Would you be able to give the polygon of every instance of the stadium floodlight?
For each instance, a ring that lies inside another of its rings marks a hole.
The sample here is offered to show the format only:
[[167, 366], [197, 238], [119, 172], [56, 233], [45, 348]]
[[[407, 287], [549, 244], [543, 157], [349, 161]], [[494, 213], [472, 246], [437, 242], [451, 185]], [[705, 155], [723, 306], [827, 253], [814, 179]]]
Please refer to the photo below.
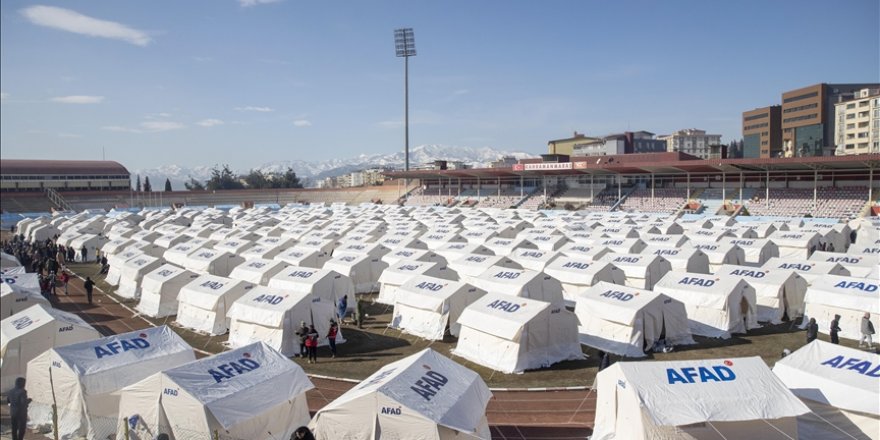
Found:
[[396, 56], [405, 58], [405, 119], [404, 123], [405, 133], [405, 171], [409, 171], [409, 141], [408, 118], [408, 58], [416, 55], [413, 28], [402, 28], [394, 30]]

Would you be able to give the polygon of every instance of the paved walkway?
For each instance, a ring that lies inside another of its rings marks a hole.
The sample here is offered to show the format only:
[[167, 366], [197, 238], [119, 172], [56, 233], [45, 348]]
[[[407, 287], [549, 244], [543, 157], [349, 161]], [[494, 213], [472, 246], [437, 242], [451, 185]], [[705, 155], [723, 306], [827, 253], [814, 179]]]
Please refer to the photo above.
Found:
[[[595, 394], [589, 390], [565, 390], [561, 391], [495, 391], [486, 411], [494, 439], [513, 440], [585, 439], [591, 432], [595, 408]], [[134, 315], [131, 310], [95, 289], [91, 306], [87, 302], [81, 279], [73, 278], [69, 286], [69, 296], [65, 296], [60, 288], [58, 298], [52, 298], [53, 306], [59, 309], [77, 314], [106, 336], [151, 327], [149, 322]], [[315, 412], [351, 388], [356, 383], [312, 377], [315, 388], [307, 393], [310, 411]], [[4, 406], [1, 438], [9, 438], [8, 430], [9, 424]], [[41, 439], [46, 437], [29, 434], [26, 438]]]

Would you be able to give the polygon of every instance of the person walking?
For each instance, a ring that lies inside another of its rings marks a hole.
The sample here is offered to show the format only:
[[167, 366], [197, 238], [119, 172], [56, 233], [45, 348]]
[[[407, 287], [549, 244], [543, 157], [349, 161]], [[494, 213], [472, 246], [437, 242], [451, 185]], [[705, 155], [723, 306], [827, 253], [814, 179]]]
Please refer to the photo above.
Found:
[[331, 358], [335, 358], [337, 353], [336, 346], [336, 339], [338, 332], [338, 327], [336, 322], [331, 321], [330, 327], [326, 336], [327, 337], [331, 353]]
[[88, 249], [84, 244], [81, 249], [81, 262], [84, 263], [88, 261]]
[[337, 314], [339, 323], [343, 323], [346, 315], [347, 309], [347, 295], [344, 295], [340, 300], [337, 306]]
[[839, 326], [840, 315], [836, 314], [830, 325], [830, 339], [831, 343], [835, 344], [839, 344], [839, 337], [838, 333], [841, 329]]
[[300, 326], [296, 333], [300, 339], [300, 352], [299, 357], [301, 358], [307, 356], [308, 352], [306, 344], [307, 338], [308, 340], [309, 327], [307, 326], [305, 321], [301, 321]]
[[92, 297], [94, 285], [94, 282], [89, 278], [91, 277], [87, 277], [84, 283], [84, 289], [85, 287], [88, 303], [88, 304], [92, 305]]
[[314, 325], [310, 325], [306, 341], [306, 346], [308, 350], [308, 357], [309, 355], [308, 363], [317, 363], [317, 346], [319, 337]]
[[815, 318], [810, 318], [807, 328], [806, 341], [808, 344], [818, 338], [818, 325], [816, 322]]
[[68, 284], [70, 279], [70, 277], [68, 273], [62, 269], [62, 271], [60, 277], [60, 281], [63, 287], [65, 295], [69, 296]]
[[872, 337], [875, 333], [875, 330], [873, 324], [870, 319], [870, 313], [866, 312], [863, 316], [860, 327], [861, 333], [861, 337], [859, 345], [860, 348], [866, 345], [868, 349], [873, 350], [873, 346]]
[[25, 389], [26, 379], [23, 377], [16, 378], [14, 387], [7, 395], [7, 401], [9, 407], [11, 422], [11, 430], [12, 440], [23, 440], [26, 432], [28, 415], [27, 414], [28, 406], [32, 399], [28, 398], [27, 392]]

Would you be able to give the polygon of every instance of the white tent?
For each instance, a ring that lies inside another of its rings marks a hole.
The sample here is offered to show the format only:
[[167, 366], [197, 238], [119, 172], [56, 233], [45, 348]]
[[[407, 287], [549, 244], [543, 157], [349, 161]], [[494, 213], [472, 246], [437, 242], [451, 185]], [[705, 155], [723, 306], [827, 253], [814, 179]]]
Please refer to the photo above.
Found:
[[52, 404], [57, 401], [59, 434], [63, 438], [80, 438], [103, 439], [115, 435], [119, 405], [119, 390], [163, 370], [181, 365], [196, 359], [191, 347], [179, 336], [166, 325], [53, 348], [38, 356], [28, 364], [27, 380], [29, 397], [33, 399], [29, 411], [29, 427], [44, 427], [52, 424]]
[[21, 264], [15, 256], [8, 254], [4, 252], [0, 252], [0, 269], [8, 269], [21, 266]]
[[832, 275], [824, 275], [813, 282], [809, 287], [805, 296], [804, 324], [811, 318], [815, 318], [821, 332], [827, 334], [835, 314], [841, 315], [839, 337], [856, 340], [861, 337], [860, 332], [860, 321], [865, 313], [870, 313], [872, 322], [880, 322], [880, 302], [878, 298], [880, 287], [877, 279], [871, 280], [867, 279]]
[[877, 378], [880, 371], [880, 355], [818, 340], [816, 340], [776, 362], [772, 370], [785, 385], [811, 409], [812, 413], [800, 417], [798, 421], [799, 435], [803, 438], [842, 439], [861, 438], [880, 439], [880, 389], [877, 385]]
[[390, 326], [401, 330], [406, 333], [433, 340], [442, 340], [448, 327], [451, 335], [458, 336], [460, 332], [460, 325], [457, 321], [464, 309], [471, 303], [487, 292], [468, 284], [424, 275], [416, 275], [399, 287]]
[[662, 257], [655, 255], [621, 254], [610, 253], [605, 255], [596, 262], [601, 263], [610, 263], [622, 270], [626, 276], [625, 285], [632, 287], [651, 290], [656, 282], [660, 280], [666, 273], [672, 270], [670, 262]]
[[459, 235], [457, 231], [453, 231], [443, 232], [435, 230], [429, 230], [419, 237], [419, 240], [426, 244], [427, 248], [431, 250], [435, 250], [449, 243], [457, 242], [458, 243], [466, 243], [466, 240]]
[[757, 319], [762, 322], [781, 323], [784, 317], [793, 320], [803, 315], [804, 309], [804, 298], [807, 288], [807, 281], [794, 271], [765, 269], [746, 266], [724, 265], [714, 274], [720, 277], [740, 277], [751, 285], [756, 290], [757, 312]]
[[183, 263], [183, 267], [194, 272], [201, 274], [213, 275], [223, 277], [227, 277], [234, 268], [244, 262], [244, 258], [232, 254], [227, 251], [221, 251], [210, 249], [201, 249], [186, 256]]
[[229, 319], [227, 312], [234, 302], [255, 286], [248, 282], [212, 275], [201, 275], [180, 289], [178, 296], [178, 312], [175, 320], [181, 326], [214, 335], [226, 333], [229, 325]]
[[203, 248], [207, 248], [215, 242], [209, 239], [198, 237], [176, 245], [170, 248], [163, 253], [163, 258], [168, 262], [180, 266], [184, 266], [187, 255], [195, 252]]
[[622, 285], [627, 281], [624, 271], [609, 263], [594, 263], [590, 260], [559, 255], [544, 268], [544, 273], [559, 281], [561, 285], [564, 300], [568, 306], [573, 306], [579, 293], [600, 282]]
[[[254, 246], [245, 251], [239, 255], [247, 260], [254, 259], [263, 259], [272, 260], [280, 253], [290, 248], [290, 245], [286, 244], [270, 245], [257, 242]], [[267, 237], [270, 238], [278, 238], [276, 237]]]
[[291, 265], [281, 260], [249, 259], [237, 266], [230, 273], [229, 278], [245, 281], [255, 284], [266, 286], [271, 278]]
[[16, 377], [25, 377], [27, 363], [50, 348], [100, 338], [101, 334], [77, 315], [51, 308], [48, 304], [36, 304], [0, 321], [0, 390], [6, 392], [13, 386]]
[[740, 264], [747, 265], [760, 266], [770, 259], [779, 256], [779, 250], [776, 244], [772, 241], [768, 239], [754, 238], [731, 238], [722, 240], [722, 243], [738, 246], [743, 252], [743, 260]]
[[420, 261], [437, 263], [442, 265], [446, 265], [446, 259], [432, 251], [424, 249], [410, 248], [399, 248], [393, 250], [381, 258], [383, 262], [387, 263], [389, 266], [395, 264], [400, 261]]
[[311, 295], [313, 303], [328, 303], [336, 306], [343, 296], [347, 296], [352, 300], [349, 304], [353, 303], [354, 297], [354, 284], [350, 278], [328, 269], [319, 269], [290, 266], [269, 281], [269, 287], [295, 292], [305, 292]]
[[133, 241], [129, 238], [117, 238], [104, 243], [101, 249], [101, 252], [109, 257], [121, 251], [133, 243]]
[[471, 284], [488, 292], [501, 293], [512, 296], [532, 299], [550, 303], [555, 306], [564, 306], [564, 298], [561, 283], [552, 277], [544, 273], [525, 269], [517, 269], [494, 266], [475, 278]]
[[30, 229], [25, 239], [29, 242], [44, 242], [51, 239], [55, 236], [61, 234], [61, 230], [50, 224], [43, 224]]
[[707, 255], [700, 250], [691, 247], [675, 248], [655, 246], [649, 246], [642, 250], [641, 254], [659, 256], [669, 261], [672, 270], [709, 274], [709, 259]]
[[332, 270], [350, 278], [354, 285], [355, 293], [369, 293], [379, 291], [379, 278], [381, 273], [389, 266], [378, 257], [371, 257], [367, 255], [358, 256], [346, 254], [345, 255], [335, 256], [329, 260], [324, 265], [324, 269]]
[[757, 302], [755, 289], [742, 278], [689, 273], [685, 272], [670, 272], [654, 286], [654, 290], [685, 303], [690, 327], [693, 334], [710, 337], [727, 339], [734, 333], [746, 333], [749, 329], [758, 328], [757, 317]]
[[126, 431], [125, 422], [129, 420], [129, 438], [136, 440], [152, 440], [160, 431], [179, 439], [211, 439], [216, 433], [221, 438], [274, 440], [290, 438], [297, 427], [308, 423], [309, 415], [305, 393], [314, 386], [299, 366], [263, 343], [256, 343], [211, 356], [155, 374], [121, 390], [121, 394], [116, 438], [123, 439]]
[[358, 256], [367, 255], [376, 258], [380, 258], [390, 252], [392, 250], [381, 244], [377, 243], [367, 243], [359, 241], [341, 242], [335, 249], [332, 256], [347, 255], [353, 255]]
[[460, 281], [473, 284], [475, 279], [494, 266], [510, 268], [521, 269], [520, 265], [508, 257], [495, 255], [493, 256], [470, 254], [449, 262], [448, 267], [453, 270], [457, 274]]
[[145, 255], [141, 251], [135, 248], [136, 244], [132, 243], [133, 244], [116, 254], [109, 256], [108, 261], [109, 269], [105, 277], [105, 282], [113, 286], [117, 286], [121, 279], [122, 271], [125, 265], [125, 262], [136, 257]]
[[453, 353], [480, 365], [506, 373], [521, 373], [526, 370], [544, 368], [561, 361], [582, 359], [583, 355], [577, 339], [577, 325], [575, 317], [562, 306], [537, 300], [490, 292], [475, 301], [464, 310], [458, 321], [461, 327], [458, 343]]
[[670, 235], [648, 234], [644, 234], [641, 240], [648, 246], [652, 246], [670, 248], [678, 248], [684, 245], [689, 241], [688, 238], [683, 235]]
[[182, 287], [193, 281], [199, 275], [179, 267], [167, 263], [144, 275], [141, 282], [141, 291], [140, 300], [136, 308], [139, 313], [155, 318], [161, 318], [176, 315], [178, 308], [178, 295]]
[[603, 246], [595, 246], [591, 244], [568, 243], [560, 249], [560, 253], [572, 257], [591, 260], [589, 261], [595, 261], [607, 254], [612, 252], [612, 250]]
[[296, 247], [292, 247], [283, 251], [274, 257], [275, 260], [283, 261], [293, 266], [317, 268], [321, 268], [330, 257], [328, 253], [318, 250], [304, 250]]
[[519, 239], [515, 238], [500, 238], [496, 237], [483, 243], [483, 245], [492, 251], [496, 255], [502, 255], [507, 256], [514, 252], [515, 249], [538, 249], [535, 245], [526, 239], [522, 238]]
[[242, 239], [241, 238], [231, 237], [218, 242], [213, 245], [213, 249], [219, 251], [225, 251], [235, 255], [239, 255], [254, 246], [254, 241]]
[[805, 259], [809, 258], [813, 251], [818, 250], [821, 239], [820, 235], [816, 232], [777, 231], [768, 237], [772, 241], [778, 246], [779, 252], [779, 257], [790, 259]]
[[598, 373], [596, 380], [597, 400], [593, 440], [632, 439], [762, 439], [799, 439], [796, 417], [809, 412], [808, 408], [790, 392], [770, 370], [760, 357], [740, 358], [657, 362], [618, 362]]
[[774, 269], [795, 271], [806, 280], [809, 285], [818, 279], [828, 275], [849, 276], [850, 272], [840, 264], [832, 262], [813, 261], [791, 258], [777, 257], [769, 260], [761, 267], [765, 269]]
[[144, 276], [159, 267], [165, 264], [164, 259], [149, 256], [145, 254], [140, 254], [124, 262], [121, 271], [119, 285], [116, 294], [123, 298], [134, 299], [139, 299], [141, 292], [141, 283]]
[[451, 242], [439, 247], [434, 250], [434, 252], [440, 255], [448, 261], [453, 261], [465, 255], [475, 254], [480, 255], [493, 255], [493, 252], [488, 248], [481, 244], [471, 244], [463, 242]]
[[457, 280], [458, 276], [453, 270], [449, 269], [444, 265], [440, 265], [435, 263], [411, 261], [400, 261], [395, 264], [388, 267], [383, 271], [378, 280], [380, 284], [379, 294], [375, 301], [382, 304], [393, 305], [396, 301], [398, 288], [410, 279], [416, 276], [421, 275], [450, 280]]
[[[309, 291], [290, 292], [280, 289], [261, 286], [257, 286], [233, 303], [226, 315], [231, 319], [228, 343], [231, 347], [241, 347], [261, 340], [286, 356], [292, 356], [299, 353], [299, 338], [296, 333], [302, 321], [314, 325], [320, 336], [319, 341], [327, 345], [326, 336], [331, 321], [336, 321], [336, 311], [333, 303], [328, 301], [312, 302], [313, 297]], [[340, 329], [336, 340], [337, 344], [345, 342]]]
[[404, 248], [417, 249], [427, 249], [426, 245], [418, 239], [417, 234], [413, 234], [403, 233], [403, 235], [396, 235], [399, 233], [392, 233], [384, 236], [377, 240], [377, 243], [382, 245], [392, 250], [392, 251]]
[[700, 250], [709, 257], [709, 269], [711, 273], [716, 272], [720, 266], [727, 264], [738, 265], [744, 264], [745, 258], [745, 253], [742, 248], [733, 244], [722, 242], [713, 242], [691, 241], [688, 245]]
[[873, 269], [880, 265], [880, 256], [872, 254], [864, 254], [866, 255], [836, 253], [821, 251], [817, 251], [812, 254], [809, 260], [816, 261], [834, 263], [838, 263], [845, 267], [850, 272], [850, 276], [867, 278]]
[[7, 317], [24, 310], [36, 304], [42, 304], [49, 305], [49, 301], [40, 292], [38, 275], [35, 273], [25, 273], [21, 274], [4, 274], [0, 280], [0, 309], [1, 317]]
[[643, 250], [646, 246], [645, 242], [637, 238], [630, 239], [608, 238], [602, 238], [594, 241], [593, 246], [600, 248], [607, 248], [616, 253], [625, 254], [637, 254]]
[[487, 405], [493, 395], [478, 374], [429, 349], [420, 352], [385, 366], [316, 413], [310, 425], [315, 437], [321, 439], [378, 439], [473, 440], [489, 440], [491, 436], [485, 414]]
[[643, 357], [645, 346], [649, 349], [663, 337], [668, 345], [694, 344], [689, 328], [685, 306], [681, 302], [659, 293], [603, 282], [601, 282], [579, 293], [576, 298], [575, 313], [579, 323], [579, 339], [582, 344], [611, 353], [629, 357]]
[[527, 236], [527, 240], [535, 245], [540, 251], [549, 252], [557, 251], [569, 241], [568, 238], [563, 235], [539, 234], [541, 235], [531, 235]]

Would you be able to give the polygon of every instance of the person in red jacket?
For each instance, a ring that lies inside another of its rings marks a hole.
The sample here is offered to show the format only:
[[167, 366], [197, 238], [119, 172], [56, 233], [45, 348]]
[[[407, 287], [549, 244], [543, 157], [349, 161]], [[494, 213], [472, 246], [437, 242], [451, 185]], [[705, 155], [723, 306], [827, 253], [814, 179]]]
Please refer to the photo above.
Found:
[[69, 295], [68, 286], [68, 285], [70, 278], [69, 274], [66, 271], [62, 270], [62, 272], [60, 276], [60, 280], [63, 286], [65, 295]]
[[337, 352], [335, 343], [338, 332], [338, 327], [336, 321], [331, 321], [330, 327], [326, 336], [327, 337], [331, 353], [331, 358], [335, 358]]
[[317, 363], [317, 356], [318, 334], [313, 324], [309, 328], [309, 333], [307, 334], [307, 338], [305, 342], [308, 353], [309, 358], [307, 363]]

